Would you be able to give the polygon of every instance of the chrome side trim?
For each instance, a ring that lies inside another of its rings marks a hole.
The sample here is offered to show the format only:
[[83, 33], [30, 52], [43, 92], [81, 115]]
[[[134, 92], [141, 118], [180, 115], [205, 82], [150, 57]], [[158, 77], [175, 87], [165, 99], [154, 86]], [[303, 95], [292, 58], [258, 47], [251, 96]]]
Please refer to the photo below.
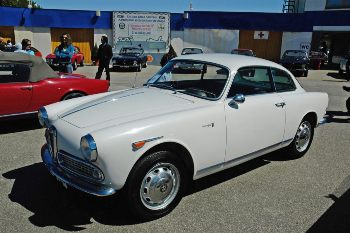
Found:
[[92, 183], [85, 181], [82, 179], [68, 173], [67, 173], [62, 169], [58, 166], [56, 164], [52, 159], [52, 157], [48, 148], [46, 144], [42, 147], [41, 151], [41, 155], [43, 162], [51, 174], [60, 182], [74, 188], [86, 193], [98, 196], [106, 196], [113, 195], [117, 191], [111, 187], [102, 184], [98, 184]]
[[289, 145], [289, 143], [294, 139], [289, 139], [282, 142], [251, 153], [225, 162], [205, 168], [200, 170], [196, 172], [195, 179], [196, 179], [209, 175], [222, 170], [227, 169], [231, 167], [236, 166], [250, 160], [254, 159], [258, 157], [269, 153], [285, 146]]

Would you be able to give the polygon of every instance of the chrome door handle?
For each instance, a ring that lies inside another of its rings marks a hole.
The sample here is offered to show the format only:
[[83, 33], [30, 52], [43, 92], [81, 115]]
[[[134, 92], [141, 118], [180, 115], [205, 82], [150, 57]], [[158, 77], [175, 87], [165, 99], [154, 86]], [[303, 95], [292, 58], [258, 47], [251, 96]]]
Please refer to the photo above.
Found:
[[278, 107], [282, 107], [282, 108], [287, 104], [284, 102], [280, 102], [282, 103], [276, 103], [275, 106]]
[[32, 86], [28, 86], [26, 87], [22, 87], [19, 89], [24, 90], [32, 90], [34, 88]]

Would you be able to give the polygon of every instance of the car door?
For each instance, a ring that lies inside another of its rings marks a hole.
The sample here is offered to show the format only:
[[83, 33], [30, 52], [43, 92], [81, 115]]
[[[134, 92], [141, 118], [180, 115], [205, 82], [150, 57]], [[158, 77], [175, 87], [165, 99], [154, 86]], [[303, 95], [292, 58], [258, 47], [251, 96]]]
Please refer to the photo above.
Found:
[[0, 115], [6, 115], [19, 114], [25, 112], [30, 103], [32, 95], [32, 90], [33, 88], [31, 83], [29, 83], [30, 68], [30, 64], [8, 63], [4, 64], [0, 64]]
[[227, 132], [227, 143], [225, 163], [228, 166], [237, 159], [241, 157], [255, 157], [276, 147], [282, 142], [285, 124], [285, 113], [283, 101], [276, 92], [275, 94], [269, 67], [247, 67], [241, 69], [236, 73], [226, 100], [225, 105]]

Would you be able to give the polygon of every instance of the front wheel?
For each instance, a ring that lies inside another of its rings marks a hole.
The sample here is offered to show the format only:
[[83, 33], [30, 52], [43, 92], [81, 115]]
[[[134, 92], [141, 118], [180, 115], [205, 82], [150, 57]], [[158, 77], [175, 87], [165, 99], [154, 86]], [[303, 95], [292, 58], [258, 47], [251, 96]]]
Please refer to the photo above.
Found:
[[310, 119], [308, 118], [304, 118], [300, 124], [298, 128], [295, 136], [292, 142], [286, 149], [287, 149], [287, 153], [293, 157], [294, 157], [298, 158], [302, 156], [307, 152], [311, 145], [313, 139], [314, 131], [314, 127]]
[[74, 71], [77, 70], [77, 61], [75, 60], [73, 64], [73, 69]]
[[132, 214], [141, 219], [148, 220], [156, 219], [165, 215], [172, 211], [180, 201], [186, 189], [188, 177], [184, 164], [174, 153], [166, 151], [160, 151], [151, 154], [141, 159], [133, 168], [128, 178], [126, 185], [126, 195]]

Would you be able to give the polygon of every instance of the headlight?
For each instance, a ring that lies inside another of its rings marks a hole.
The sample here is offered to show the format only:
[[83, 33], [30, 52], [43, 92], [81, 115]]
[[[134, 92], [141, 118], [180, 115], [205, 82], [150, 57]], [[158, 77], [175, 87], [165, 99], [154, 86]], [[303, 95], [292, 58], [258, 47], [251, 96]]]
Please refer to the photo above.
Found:
[[137, 61], [134, 61], [133, 64], [135, 67], [137, 65]]
[[98, 152], [97, 154], [97, 149], [95, 141], [91, 135], [89, 134], [87, 134], [87, 135], [81, 138], [80, 147], [81, 147], [81, 151], [85, 159], [93, 162], [97, 160]]
[[38, 117], [40, 125], [44, 127], [48, 127], [48, 115], [46, 109], [43, 107], [39, 109], [38, 113]]

